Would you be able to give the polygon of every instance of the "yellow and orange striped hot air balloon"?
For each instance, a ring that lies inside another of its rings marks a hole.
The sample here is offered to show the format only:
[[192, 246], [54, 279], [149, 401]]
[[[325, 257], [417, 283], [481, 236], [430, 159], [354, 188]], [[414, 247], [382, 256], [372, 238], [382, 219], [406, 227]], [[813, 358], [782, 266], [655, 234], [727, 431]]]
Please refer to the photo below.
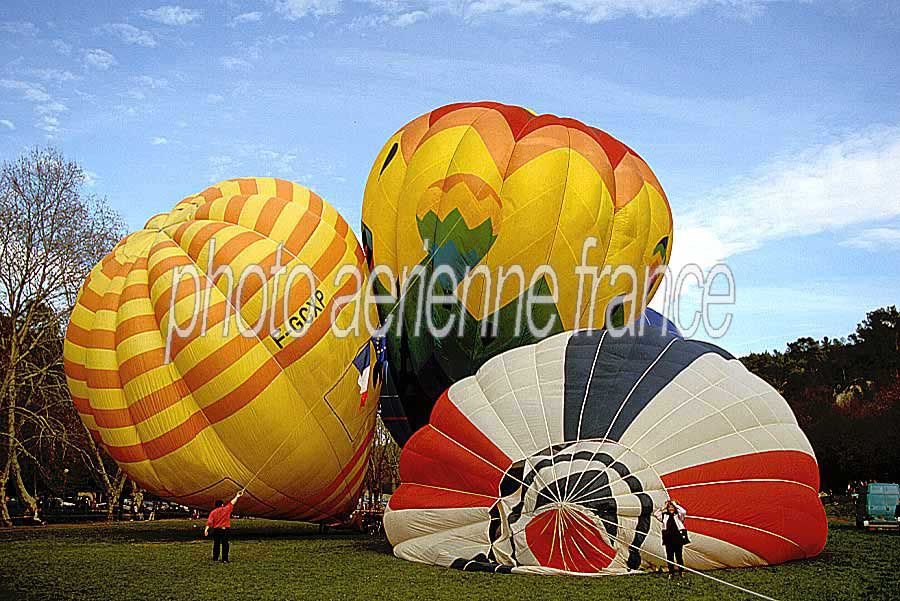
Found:
[[[370, 339], [365, 322], [378, 324], [374, 306], [365, 314], [359, 301], [368, 272], [360, 245], [342, 217], [316, 194], [299, 185], [270, 177], [227, 180], [179, 202], [171, 212], [151, 218], [143, 229], [126, 237], [92, 270], [82, 288], [67, 330], [64, 353], [66, 373], [74, 404], [92, 436], [136, 482], [157, 495], [196, 507], [209, 507], [241, 487], [248, 486], [241, 510], [250, 514], [314, 521], [327, 521], [351, 511], [361, 489], [380, 391], [382, 345]], [[348, 265], [362, 275], [335, 278]]]

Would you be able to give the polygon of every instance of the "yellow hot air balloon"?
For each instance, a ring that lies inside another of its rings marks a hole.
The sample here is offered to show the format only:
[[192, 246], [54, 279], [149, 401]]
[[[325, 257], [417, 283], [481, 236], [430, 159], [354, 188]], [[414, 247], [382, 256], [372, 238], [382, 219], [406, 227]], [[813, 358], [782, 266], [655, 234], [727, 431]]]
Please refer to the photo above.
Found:
[[[64, 352], [66, 374], [76, 409], [94, 438], [137, 483], [154, 493], [187, 505], [207, 508], [245, 485], [248, 489], [240, 511], [258, 515], [313, 521], [328, 521], [353, 509], [362, 484], [380, 391], [381, 347], [357, 321], [378, 322], [374, 307], [368, 315], [360, 313], [360, 286], [367, 276], [363, 253], [344, 219], [316, 194], [297, 184], [271, 177], [227, 180], [179, 202], [171, 212], [151, 218], [143, 229], [126, 237], [90, 273], [80, 293], [67, 330]], [[361, 277], [336, 277], [340, 269], [358, 269]]]
[[[488, 358], [563, 330], [594, 328], [623, 324], [636, 317], [660, 284], [656, 268], [666, 266], [672, 245], [672, 220], [668, 201], [658, 180], [639, 154], [605, 132], [573, 119], [537, 114], [526, 109], [492, 102], [450, 104], [414, 119], [389, 138], [374, 163], [367, 182], [362, 212], [362, 234], [376, 293], [405, 301], [404, 306], [382, 305], [382, 320], [401, 320], [388, 328], [390, 379], [398, 393], [387, 396], [382, 413], [400, 443], [427, 422], [433, 401], [452, 383], [475, 372]], [[430, 295], [454, 299], [430, 310], [421, 300]], [[417, 328], [422, 309], [438, 328]], [[623, 267], [635, 269], [614, 279], [612, 270]], [[553, 297], [551, 302], [528, 304], [539, 296]], [[452, 326], [446, 336], [431, 335], [448, 324]], [[596, 276], [578, 268], [597, 268]]]

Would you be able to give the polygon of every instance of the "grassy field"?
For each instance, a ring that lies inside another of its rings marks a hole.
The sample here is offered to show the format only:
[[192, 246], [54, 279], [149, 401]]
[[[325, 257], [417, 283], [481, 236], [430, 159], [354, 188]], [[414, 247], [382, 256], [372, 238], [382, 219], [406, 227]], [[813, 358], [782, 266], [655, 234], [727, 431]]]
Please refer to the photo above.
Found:
[[[198, 522], [168, 521], [0, 530], [0, 599], [144, 599], [153, 601], [203, 599], [234, 601], [245, 599], [299, 599], [378, 600], [509, 599], [598, 600], [641, 599], [733, 599], [752, 598], [694, 574], [674, 582], [653, 574], [602, 578], [575, 578], [469, 573], [409, 563], [393, 557], [386, 540], [339, 531], [320, 536], [314, 526], [259, 520], [237, 520], [233, 528], [232, 563], [225, 565], [209, 560], [211, 543], [202, 537], [202, 527]], [[843, 521], [833, 521], [826, 550], [816, 559], [767, 568], [714, 571], [715, 576], [779, 599], [900, 599], [900, 537], [896, 532], [864, 533]]]

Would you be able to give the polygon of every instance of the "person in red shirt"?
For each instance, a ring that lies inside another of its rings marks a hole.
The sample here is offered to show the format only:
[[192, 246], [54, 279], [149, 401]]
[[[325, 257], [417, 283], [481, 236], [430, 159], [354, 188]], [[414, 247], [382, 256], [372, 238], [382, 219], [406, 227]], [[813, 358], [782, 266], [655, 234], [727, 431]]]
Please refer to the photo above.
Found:
[[213, 560], [218, 561], [221, 547], [223, 563], [229, 563], [229, 537], [231, 522], [231, 514], [236, 503], [244, 492], [239, 490], [233, 499], [225, 505], [222, 500], [216, 501], [216, 508], [209, 515], [203, 536], [208, 537], [210, 528], [213, 528]]

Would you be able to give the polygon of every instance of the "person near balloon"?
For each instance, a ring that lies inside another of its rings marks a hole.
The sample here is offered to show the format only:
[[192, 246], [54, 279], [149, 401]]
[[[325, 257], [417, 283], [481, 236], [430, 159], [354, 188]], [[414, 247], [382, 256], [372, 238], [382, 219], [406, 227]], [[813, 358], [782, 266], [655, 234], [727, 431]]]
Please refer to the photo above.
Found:
[[683, 549], [684, 545], [688, 543], [687, 531], [684, 524], [687, 513], [685, 509], [674, 500], [668, 499], [662, 508], [655, 511], [654, 515], [662, 524], [662, 539], [666, 552], [670, 579], [676, 574], [682, 577], [684, 572]]
[[243, 490], [237, 492], [235, 496], [230, 502], [226, 503], [220, 500], [215, 501], [216, 508], [210, 512], [204, 532], [204, 536], [208, 538], [211, 527], [213, 531], [213, 560], [218, 562], [221, 548], [222, 563], [229, 563], [229, 539], [231, 514], [238, 500], [243, 494]]

